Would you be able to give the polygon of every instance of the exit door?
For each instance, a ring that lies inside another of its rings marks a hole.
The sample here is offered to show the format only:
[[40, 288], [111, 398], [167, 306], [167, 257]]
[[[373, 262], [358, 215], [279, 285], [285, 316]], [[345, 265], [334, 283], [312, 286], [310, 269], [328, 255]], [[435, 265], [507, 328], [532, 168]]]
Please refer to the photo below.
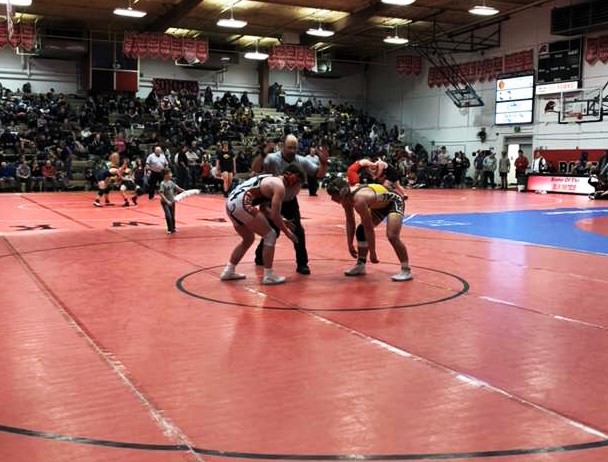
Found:
[[520, 137], [516, 138], [505, 138], [505, 150], [507, 151], [511, 166], [507, 179], [509, 185], [513, 185], [516, 184], [516, 180], [514, 164], [515, 160], [518, 156], [518, 150], [523, 150], [524, 154], [528, 159], [530, 166], [532, 165], [533, 156], [532, 147], [532, 137]]

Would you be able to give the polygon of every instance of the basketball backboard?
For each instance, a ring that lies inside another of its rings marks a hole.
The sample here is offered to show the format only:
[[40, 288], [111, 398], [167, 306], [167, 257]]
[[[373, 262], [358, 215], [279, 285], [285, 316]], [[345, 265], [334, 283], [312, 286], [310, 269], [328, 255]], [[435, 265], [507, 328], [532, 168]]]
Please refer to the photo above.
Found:
[[582, 89], [560, 94], [559, 124], [599, 122], [603, 120], [603, 90], [600, 86], [596, 88], [590, 88]]

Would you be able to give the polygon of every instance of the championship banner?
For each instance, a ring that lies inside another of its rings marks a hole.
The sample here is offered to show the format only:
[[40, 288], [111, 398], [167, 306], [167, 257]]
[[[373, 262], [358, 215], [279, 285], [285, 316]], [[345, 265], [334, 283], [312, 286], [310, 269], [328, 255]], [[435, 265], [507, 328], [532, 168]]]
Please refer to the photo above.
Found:
[[[31, 50], [35, 46], [37, 38], [35, 24], [23, 22], [17, 23], [9, 23], [8, 19], [6, 22], [0, 23], [0, 48], [2, 48], [8, 44], [13, 48], [21, 47], [27, 51]], [[12, 27], [12, 34], [9, 38], [9, 27]]]
[[7, 26], [5, 22], [4, 22], [0, 24], [0, 49], [4, 47], [8, 42], [7, 30]]
[[299, 70], [312, 70], [316, 65], [316, 52], [304, 46], [294, 45], [279, 45], [272, 48], [269, 53], [268, 64], [271, 69], [281, 69], [286, 68], [290, 70], [298, 69]]
[[407, 75], [405, 76], [413, 75], [417, 76], [420, 75], [422, 68], [422, 61], [421, 57], [417, 56], [410, 56], [405, 55], [401, 56], [396, 56], [396, 70], [399, 75]]
[[605, 65], [608, 61], [608, 36], [603, 36], [599, 38], [598, 53], [599, 60]]
[[600, 38], [587, 38], [586, 42], [585, 57], [586, 62], [590, 65], [594, 65], [598, 61], [599, 55], [599, 46]]
[[[428, 83], [429, 87], [436, 87], [449, 86], [449, 80], [446, 76], [452, 76], [452, 80], [457, 80], [461, 82], [465, 80], [470, 84], [495, 80], [498, 75], [505, 72], [525, 71], [534, 69], [534, 51], [531, 49], [499, 57], [489, 58], [483, 60], [456, 64], [455, 66], [447, 66], [439, 68], [433, 66], [429, 70]], [[397, 72], [407, 69], [406, 63], [401, 63], [397, 62]]]
[[191, 38], [178, 37], [167, 34], [147, 33], [134, 33], [126, 32], [124, 36], [123, 47], [123, 53], [127, 56], [133, 58], [142, 58], [146, 56], [155, 59], [159, 58], [164, 59], [170, 58], [175, 59], [184, 58], [190, 61], [197, 59], [202, 63], [208, 60], [209, 56], [207, 40]]

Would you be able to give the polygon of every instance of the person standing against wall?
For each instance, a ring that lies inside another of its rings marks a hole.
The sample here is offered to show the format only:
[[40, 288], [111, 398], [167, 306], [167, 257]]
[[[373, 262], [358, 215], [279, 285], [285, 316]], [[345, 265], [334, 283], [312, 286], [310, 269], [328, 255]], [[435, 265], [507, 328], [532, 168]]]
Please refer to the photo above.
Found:
[[501, 157], [499, 160], [499, 172], [501, 183], [500, 189], [508, 190], [508, 182], [507, 178], [509, 171], [510, 173], [510, 168], [511, 164], [506, 151], [501, 151]]
[[519, 192], [524, 191], [526, 184], [526, 173], [529, 167], [529, 162], [527, 158], [524, 154], [523, 150], [519, 149], [518, 152], [518, 156], [514, 162], [515, 171], [517, 182], [517, 187]]

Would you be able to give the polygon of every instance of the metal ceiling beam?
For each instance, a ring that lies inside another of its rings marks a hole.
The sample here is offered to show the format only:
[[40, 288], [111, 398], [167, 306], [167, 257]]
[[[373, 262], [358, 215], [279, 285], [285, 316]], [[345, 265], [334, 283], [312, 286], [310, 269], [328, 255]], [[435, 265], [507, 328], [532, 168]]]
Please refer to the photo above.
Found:
[[189, 13], [201, 4], [205, 0], [181, 0], [181, 2], [170, 8], [168, 11], [151, 22], [143, 26], [143, 30], [150, 32], [163, 32], [170, 27], [176, 27], [176, 24]]

